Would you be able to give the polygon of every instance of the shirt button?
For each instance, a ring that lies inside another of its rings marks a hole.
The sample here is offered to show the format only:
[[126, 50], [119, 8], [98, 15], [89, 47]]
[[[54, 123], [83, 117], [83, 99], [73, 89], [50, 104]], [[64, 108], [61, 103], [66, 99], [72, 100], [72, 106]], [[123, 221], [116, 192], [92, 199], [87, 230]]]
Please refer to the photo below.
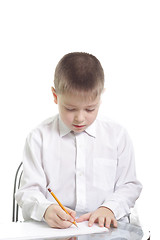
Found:
[[83, 176], [84, 174], [84, 172], [80, 172], [80, 176]]

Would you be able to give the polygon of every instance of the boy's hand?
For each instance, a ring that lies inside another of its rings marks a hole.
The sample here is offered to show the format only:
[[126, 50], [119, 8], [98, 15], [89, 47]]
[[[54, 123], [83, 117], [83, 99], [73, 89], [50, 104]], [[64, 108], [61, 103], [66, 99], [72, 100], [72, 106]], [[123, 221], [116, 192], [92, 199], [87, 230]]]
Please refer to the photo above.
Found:
[[50, 227], [57, 228], [67, 228], [71, 226], [73, 221], [75, 220], [75, 215], [76, 215], [75, 211], [72, 210], [68, 208], [66, 208], [67, 210], [71, 215], [71, 216], [65, 213], [65, 211], [57, 204], [53, 204], [49, 206], [45, 212], [44, 217], [45, 220]]
[[81, 216], [77, 219], [76, 218], [76, 222], [89, 221], [88, 224], [89, 228], [90, 227], [92, 226], [94, 222], [98, 222], [99, 226], [102, 227], [110, 228], [110, 225], [113, 224], [113, 227], [117, 227], [117, 222], [112, 211], [109, 209], [105, 207], [101, 207], [99, 208], [95, 211], [90, 213], [85, 214]]

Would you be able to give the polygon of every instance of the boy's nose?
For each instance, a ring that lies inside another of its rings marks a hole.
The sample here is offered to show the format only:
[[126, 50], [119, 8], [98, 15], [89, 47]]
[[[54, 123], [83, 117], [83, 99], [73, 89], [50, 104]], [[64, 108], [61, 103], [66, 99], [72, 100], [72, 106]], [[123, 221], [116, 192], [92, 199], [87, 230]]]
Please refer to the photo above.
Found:
[[75, 116], [75, 119], [76, 123], [83, 123], [85, 118], [84, 119], [84, 114], [82, 112], [78, 112]]

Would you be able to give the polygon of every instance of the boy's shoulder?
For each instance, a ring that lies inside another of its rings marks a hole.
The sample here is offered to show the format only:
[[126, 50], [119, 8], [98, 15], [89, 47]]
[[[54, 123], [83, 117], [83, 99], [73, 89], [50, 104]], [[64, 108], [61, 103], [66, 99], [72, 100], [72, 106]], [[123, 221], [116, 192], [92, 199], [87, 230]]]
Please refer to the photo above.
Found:
[[46, 132], [52, 132], [49, 130], [55, 131], [53, 130], [57, 131], [58, 129], [58, 122], [59, 116], [57, 113], [57, 115], [50, 117], [46, 119], [39, 124], [30, 131], [29, 135], [31, 138], [31, 136], [33, 137], [35, 135], [39, 135], [39, 136], [44, 134]]
[[57, 115], [50, 117], [41, 122], [37, 127], [38, 128], [46, 127], [51, 125], [55, 123], [55, 121], [56, 123], [59, 117], [58, 113]]
[[111, 129], [115, 129], [120, 130], [125, 128], [122, 126], [122, 125], [115, 121], [111, 119], [104, 115], [98, 115], [97, 120], [97, 124], [105, 128], [109, 129], [109, 128]]
[[106, 116], [102, 115], [98, 115], [97, 119], [96, 120], [96, 131], [98, 134], [99, 135], [106, 137], [106, 136], [110, 136], [111, 138], [114, 137], [119, 139], [120, 138], [123, 136], [127, 136], [128, 134], [128, 133], [125, 127], [119, 123], [111, 119]]

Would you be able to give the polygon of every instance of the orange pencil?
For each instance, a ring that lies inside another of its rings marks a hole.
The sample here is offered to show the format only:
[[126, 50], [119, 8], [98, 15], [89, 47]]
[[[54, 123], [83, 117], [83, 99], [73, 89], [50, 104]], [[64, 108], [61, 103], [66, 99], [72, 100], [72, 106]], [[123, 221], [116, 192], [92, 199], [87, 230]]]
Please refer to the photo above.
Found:
[[[71, 215], [69, 213], [61, 203], [55, 195], [51, 190], [49, 187], [48, 190], [57, 202], [62, 209], [69, 215]], [[72, 223], [77, 227], [78, 227], [75, 221]]]

